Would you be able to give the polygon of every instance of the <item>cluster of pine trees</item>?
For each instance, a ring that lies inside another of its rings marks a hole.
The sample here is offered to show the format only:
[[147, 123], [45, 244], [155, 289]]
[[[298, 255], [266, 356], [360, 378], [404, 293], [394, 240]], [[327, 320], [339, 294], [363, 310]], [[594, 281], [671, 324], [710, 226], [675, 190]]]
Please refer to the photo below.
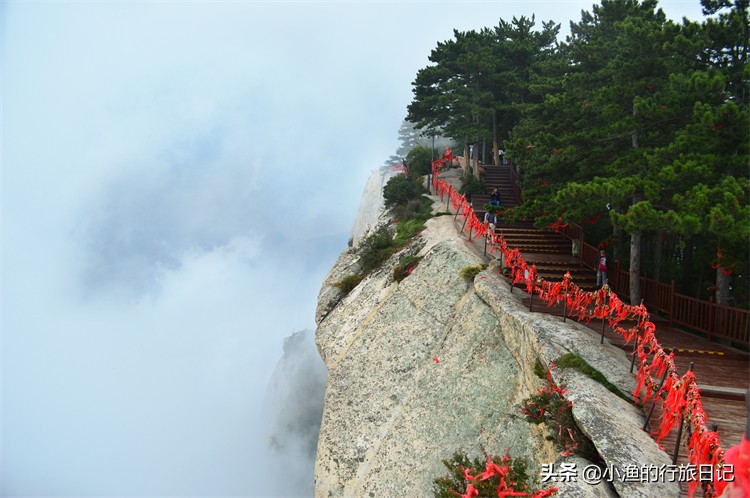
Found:
[[537, 30], [534, 17], [500, 21], [496, 27], [466, 32], [454, 31], [454, 39], [438, 43], [429, 58], [431, 64], [417, 72], [407, 118], [426, 133], [441, 133], [478, 150], [486, 163], [498, 163], [498, 150], [503, 147], [520, 174], [524, 201], [516, 213], [545, 226], [557, 220], [580, 223], [589, 230], [588, 239], [604, 245], [631, 270], [631, 302], [639, 302], [638, 273], [666, 282], [675, 280], [679, 292], [703, 298], [715, 296], [717, 303], [747, 307], [750, 216], [748, 183], [750, 135], [748, 49], [748, 0], [701, 0], [705, 17], [699, 22], [668, 20], [655, 0], [603, 0], [571, 25], [571, 33], [564, 42], [556, 41], [560, 26], [546, 21]]

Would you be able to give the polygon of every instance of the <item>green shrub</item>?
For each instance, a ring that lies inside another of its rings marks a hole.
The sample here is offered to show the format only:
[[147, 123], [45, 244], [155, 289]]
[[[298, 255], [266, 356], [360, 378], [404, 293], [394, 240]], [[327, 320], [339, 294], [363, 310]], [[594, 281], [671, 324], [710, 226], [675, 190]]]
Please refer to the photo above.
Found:
[[590, 378], [600, 383], [611, 392], [632, 404], [633, 402], [632, 398], [623, 392], [616, 386], [607, 380], [603, 374], [589, 364], [581, 357], [573, 353], [567, 353], [559, 358], [555, 365], [560, 368], [574, 368]]
[[405, 278], [412, 273], [413, 269], [418, 265], [422, 258], [423, 257], [410, 256], [406, 256], [400, 260], [398, 265], [394, 269], [393, 274], [394, 278], [397, 282], [401, 282]]
[[421, 146], [416, 146], [406, 155], [406, 162], [408, 166], [408, 174], [410, 178], [417, 178], [424, 175], [430, 174], [432, 170], [432, 148]]
[[411, 200], [403, 204], [395, 205], [392, 209], [392, 213], [397, 220], [420, 219], [424, 222], [432, 216], [432, 200], [425, 196], [420, 196], [419, 198]]
[[391, 207], [400, 204], [405, 204], [409, 201], [421, 197], [422, 193], [426, 192], [420, 181], [407, 178], [403, 173], [390, 178], [383, 189], [383, 194], [386, 207]]
[[556, 386], [552, 380], [548, 378], [548, 385], [544, 388], [539, 390], [523, 402], [523, 407], [521, 411], [526, 417], [527, 421], [537, 424], [544, 423], [548, 424], [550, 429], [550, 439], [555, 441], [558, 447], [563, 450], [564, 455], [576, 454], [593, 462], [600, 462], [601, 458], [592, 442], [580, 429], [573, 418], [572, 409], [572, 404], [563, 397], [564, 388]]
[[458, 192], [461, 194], [465, 194], [469, 197], [474, 194], [482, 194], [486, 192], [486, 186], [483, 176], [478, 179], [474, 176], [470, 174], [464, 174], [461, 179], [462, 185]]
[[485, 204], [484, 207], [485, 211], [490, 213], [491, 214], [496, 214], [504, 212], [505, 210], [506, 209], [501, 206], [494, 206], [496, 205]]
[[[367, 275], [408, 243], [425, 228], [425, 221], [432, 216], [432, 200], [420, 194], [415, 198], [393, 206], [392, 211], [397, 220], [395, 234], [390, 226], [383, 226], [363, 240], [360, 251], [360, 262], [363, 275]], [[398, 181], [404, 183], [404, 175], [399, 175], [391, 179], [402, 178]], [[385, 188], [393, 184], [389, 181]]]
[[383, 226], [376, 232], [367, 237], [362, 244], [362, 250], [360, 258], [363, 273], [366, 274], [370, 272], [388, 259], [391, 255], [395, 253], [396, 248], [393, 242], [393, 236], [388, 226]]
[[333, 284], [333, 286], [338, 287], [345, 296], [352, 290], [363, 280], [364, 276], [363, 274], [350, 274], [343, 278], [339, 281]]
[[539, 359], [537, 358], [534, 365], [534, 374], [538, 377], [543, 380], [547, 379], [547, 372]]
[[[509, 467], [505, 477], [505, 483], [512, 486], [513, 490], [526, 493], [530, 496], [536, 492], [536, 479], [532, 478], [529, 472], [529, 463], [527, 459], [522, 457], [513, 459], [507, 453], [503, 457], [487, 455], [470, 459], [466, 454], [456, 452], [450, 460], [443, 460], [443, 464], [449, 470], [446, 475], [433, 480], [433, 495], [437, 498], [454, 498], [464, 493], [467, 487], [465, 472], [468, 469], [470, 475], [476, 475], [486, 471], [488, 459], [500, 467]], [[478, 479], [472, 482], [479, 492], [478, 497], [484, 497], [497, 496], [497, 490], [500, 483], [500, 477], [496, 475], [484, 480]]]
[[419, 219], [411, 219], [398, 221], [396, 235], [394, 242], [397, 247], [401, 247], [405, 245], [415, 236], [425, 229], [425, 222]]
[[462, 269], [460, 273], [461, 277], [469, 282], [473, 282], [474, 278], [482, 271], [487, 268], [487, 264], [481, 264], [483, 265], [469, 266]]

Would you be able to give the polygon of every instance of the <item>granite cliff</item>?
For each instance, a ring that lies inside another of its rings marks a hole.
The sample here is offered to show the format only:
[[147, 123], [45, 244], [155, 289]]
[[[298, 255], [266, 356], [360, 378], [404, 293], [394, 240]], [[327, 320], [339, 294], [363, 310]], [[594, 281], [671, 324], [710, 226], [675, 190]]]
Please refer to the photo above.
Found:
[[[543, 463], [575, 462], [579, 471], [589, 463], [573, 457], [562, 457], [547, 438], [547, 427], [528, 423], [520, 413], [521, 403], [545, 383], [532, 372], [537, 361], [548, 366], [565, 353], [575, 351], [625, 392], [633, 391], [634, 381], [624, 352], [609, 345], [599, 346], [599, 338], [584, 326], [540, 313], [531, 313], [520, 304], [521, 291], [511, 293], [494, 260], [469, 283], [460, 276], [462, 268], [487, 262], [481, 247], [460, 233], [460, 221], [445, 215], [430, 219], [424, 232], [344, 296], [333, 284], [358, 270], [359, 247], [345, 249], [323, 282], [318, 301], [316, 344], [329, 372], [315, 468], [316, 497], [351, 497], [432, 496], [432, 480], [446, 472], [441, 462], [458, 450], [478, 457], [483, 449], [489, 453], [528, 457], [537, 476]], [[554, 369], [554, 380], [566, 385], [576, 421], [584, 433], [591, 438], [606, 464], [625, 469], [626, 465], [667, 464], [669, 459], [642, 430], [642, 412], [575, 370]], [[579, 478], [577, 482], [555, 483], [560, 489], [559, 496], [676, 496], [678, 487], [672, 483], [617, 482], [588, 485]], [[393, 268], [404, 255], [424, 256], [419, 265], [401, 282], [394, 281]], [[372, 228], [389, 223], [387, 212]]]

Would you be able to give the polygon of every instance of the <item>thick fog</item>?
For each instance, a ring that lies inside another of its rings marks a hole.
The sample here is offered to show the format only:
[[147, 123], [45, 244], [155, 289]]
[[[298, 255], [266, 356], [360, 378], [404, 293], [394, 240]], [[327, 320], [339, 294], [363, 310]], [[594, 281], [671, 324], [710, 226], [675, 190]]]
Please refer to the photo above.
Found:
[[[498, 19], [537, 13], [537, 20], [553, 18], [565, 26], [592, 2], [236, 2], [6, 2], [0, 3], [0, 164], [2, 168], [1, 425], [0, 495], [7, 496], [235, 496], [310, 495], [315, 444], [326, 372], [313, 345], [314, 307], [323, 277], [347, 243], [367, 176], [400, 147], [396, 136], [411, 98], [411, 83], [437, 42], [451, 38], [453, 31], [493, 26]], [[698, 0], [665, 4], [669, 15], [698, 17]]]

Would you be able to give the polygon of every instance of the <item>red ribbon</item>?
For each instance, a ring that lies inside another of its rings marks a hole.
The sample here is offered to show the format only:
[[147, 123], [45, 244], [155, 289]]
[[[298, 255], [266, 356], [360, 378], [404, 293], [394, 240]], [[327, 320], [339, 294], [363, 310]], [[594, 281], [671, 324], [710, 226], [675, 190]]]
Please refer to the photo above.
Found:
[[[453, 187], [443, 180], [435, 180], [435, 187], [440, 194], [447, 193], [454, 209], [464, 217], [471, 233], [487, 234], [490, 254], [501, 250], [506, 267], [510, 270], [512, 285], [524, 282], [529, 292], [535, 291], [548, 306], [564, 300], [570, 316], [586, 322], [595, 317], [607, 320], [611, 328], [625, 339], [626, 344], [635, 339], [636, 345], [634, 353], [639, 366], [636, 378], [637, 386], [632, 395], [643, 402], [652, 399], [654, 403], [663, 402], [663, 416], [655, 432], [657, 442], [661, 441], [679, 421], [683, 413], [692, 428], [692, 435], [688, 446], [690, 462], [695, 465], [709, 464], [719, 470], [724, 463], [723, 453], [717, 434], [707, 428], [707, 418], [703, 409], [699, 390], [692, 371], [680, 376], [674, 363], [673, 355], [665, 352], [655, 337], [655, 325], [649, 319], [649, 313], [644, 305], [634, 306], [623, 303], [616, 294], [604, 288], [594, 292], [585, 292], [573, 282], [569, 273], [564, 274], [562, 282], [553, 283], [537, 278], [535, 266], [529, 267], [518, 248], [510, 248], [501, 235], [487, 232], [487, 225], [480, 223], [471, 205]], [[638, 319], [638, 325], [627, 329], [621, 326], [622, 322], [629, 319]], [[713, 489], [720, 490], [715, 482], [706, 482], [702, 485], [711, 493]], [[659, 390], [654, 378], [659, 378], [667, 372], [663, 386]], [[544, 490], [535, 494], [533, 498], [542, 498], [550, 495], [552, 491]], [[699, 482], [692, 481], [689, 490], [691, 497]], [[560, 229], [566, 226], [559, 220], [550, 227]], [[438, 162], [453, 159], [448, 151]], [[596, 215], [592, 221], [596, 222], [601, 215]], [[510, 494], [499, 496], [528, 496]], [[530, 411], [535, 407], [525, 406]], [[506, 491], [499, 489], [498, 493]]]

